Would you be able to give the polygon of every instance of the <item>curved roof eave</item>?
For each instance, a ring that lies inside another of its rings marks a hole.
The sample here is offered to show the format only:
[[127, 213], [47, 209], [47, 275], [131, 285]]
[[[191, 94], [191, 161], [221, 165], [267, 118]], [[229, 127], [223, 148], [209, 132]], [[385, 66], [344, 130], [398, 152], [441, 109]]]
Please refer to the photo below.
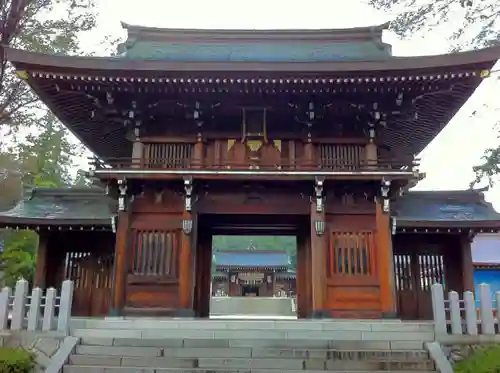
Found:
[[408, 218], [396, 218], [396, 226], [399, 228], [451, 228], [472, 229], [476, 228], [491, 229], [500, 229], [500, 220], [430, 220], [424, 220]]
[[10, 227], [18, 225], [29, 226], [69, 226], [73, 225], [92, 226], [107, 226], [111, 227], [111, 215], [109, 219], [98, 218], [94, 219], [86, 219], [88, 218], [81, 219], [77, 218], [73, 219], [61, 219], [39, 218], [26, 217], [10, 216], [0, 216], [0, 227]]
[[392, 57], [380, 60], [368, 61], [347, 60], [343, 61], [291, 62], [263, 62], [195, 61], [134, 60], [115, 57], [90, 57], [60, 56], [31, 52], [6, 47], [6, 58], [19, 69], [33, 69], [50, 72], [56, 72], [64, 69], [73, 71], [84, 70], [88, 74], [95, 72], [115, 71], [158, 72], [187, 72], [191, 71], [220, 72], [310, 72], [336, 73], [390, 71], [402, 71], [441, 68], [488, 63], [492, 67], [500, 57], [500, 45], [484, 49], [441, 55], [406, 57]]

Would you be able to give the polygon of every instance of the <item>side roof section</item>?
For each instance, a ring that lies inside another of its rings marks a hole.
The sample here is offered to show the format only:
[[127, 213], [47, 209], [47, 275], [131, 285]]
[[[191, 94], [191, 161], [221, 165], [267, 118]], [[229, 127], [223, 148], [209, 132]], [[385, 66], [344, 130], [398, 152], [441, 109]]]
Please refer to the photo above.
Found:
[[38, 228], [57, 227], [102, 227], [110, 229], [112, 217], [116, 216], [116, 202], [105, 195], [105, 191], [100, 188], [35, 188], [14, 207], [6, 211], [0, 212], [0, 227]]
[[473, 228], [496, 229], [500, 229], [500, 215], [494, 208], [491, 203], [486, 202], [483, 192], [485, 190], [464, 190], [462, 191], [411, 191], [396, 200], [393, 205], [393, 218], [397, 227], [405, 227], [416, 228], [423, 227], [458, 228]]

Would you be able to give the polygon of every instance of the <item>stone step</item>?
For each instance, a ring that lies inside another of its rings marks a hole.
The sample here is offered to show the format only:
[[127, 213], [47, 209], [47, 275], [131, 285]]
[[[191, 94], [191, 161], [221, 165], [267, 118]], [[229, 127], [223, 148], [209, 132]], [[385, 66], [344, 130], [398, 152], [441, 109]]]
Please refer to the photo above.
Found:
[[[66, 365], [63, 369], [63, 373], [283, 373], [283, 369], [234, 369], [222, 368], [218, 369], [208, 368], [209, 369], [201, 368], [144, 368], [122, 367], [96, 366], [70, 365]], [[434, 370], [425, 371], [419, 370], [392, 370], [391, 373], [435, 373]], [[287, 373], [325, 373], [325, 370], [287, 370]], [[354, 373], [384, 373], [388, 370], [369, 370], [367, 371], [359, 370]], [[345, 369], [338, 372], [346, 373]]]
[[424, 361], [429, 360], [429, 355], [427, 351], [419, 350], [374, 350], [320, 349], [308, 348], [308, 349], [256, 347], [250, 348], [177, 348], [141, 347], [119, 346], [104, 346], [78, 345], [75, 350], [75, 355], [88, 356], [100, 356], [163, 357], [194, 358], [205, 358], [209, 357], [220, 358], [252, 358], [256, 359], [265, 358], [315, 359], [332, 360], [344, 360], [409, 361]]
[[420, 361], [396, 361], [374, 360], [330, 360], [315, 358], [311, 359], [279, 358], [218, 358], [214, 357], [206, 358], [186, 358], [125, 356], [127, 357], [90, 355], [72, 355], [69, 361], [71, 365], [84, 366], [103, 366], [114, 367], [118, 366], [140, 368], [175, 368], [238, 369], [282, 369], [286, 371], [295, 370], [316, 370], [339, 371], [364, 370], [368, 371], [379, 370], [408, 369], [426, 371], [431, 370], [435, 367], [430, 360]]
[[104, 329], [145, 330], [159, 330], [166, 331], [193, 330], [197, 331], [206, 330], [210, 331], [227, 330], [260, 331], [281, 331], [285, 332], [300, 331], [323, 331], [330, 332], [334, 331], [365, 332], [434, 332], [433, 324], [429, 322], [402, 322], [398, 320], [391, 321], [383, 320], [358, 320], [354, 321], [344, 320], [226, 320], [220, 319], [216, 320], [196, 319], [166, 319], [136, 318], [132, 319], [116, 318], [96, 319], [74, 318], [72, 324], [72, 329]]
[[414, 350], [424, 350], [424, 341], [359, 341], [332, 340], [294, 339], [270, 339], [266, 340], [258, 339], [199, 339], [177, 338], [157, 338], [153, 339], [149, 338], [114, 338], [88, 337], [84, 336], [81, 340], [81, 345], [98, 346], [150, 347], [165, 348], [217, 348], [222, 349], [229, 348], [241, 348], [292, 349], [297, 350], [320, 349], [355, 350]]
[[211, 315], [246, 315], [250, 316], [261, 315], [292, 316], [296, 315], [292, 306], [292, 298], [286, 298], [254, 297], [212, 297], [210, 301], [210, 311]]
[[332, 330], [314, 330], [302, 329], [288, 330], [270, 329], [266, 330], [244, 329], [170, 329], [165, 329], [159, 328], [130, 329], [124, 328], [109, 329], [103, 328], [87, 329], [72, 329], [71, 334], [77, 337], [125, 338], [170, 339], [178, 337], [180, 335], [187, 339], [208, 339], [212, 340], [223, 339], [239, 339], [282, 340], [287, 339], [320, 340], [357, 341], [363, 340], [368, 341], [433, 341], [435, 338], [434, 331], [392, 331]]

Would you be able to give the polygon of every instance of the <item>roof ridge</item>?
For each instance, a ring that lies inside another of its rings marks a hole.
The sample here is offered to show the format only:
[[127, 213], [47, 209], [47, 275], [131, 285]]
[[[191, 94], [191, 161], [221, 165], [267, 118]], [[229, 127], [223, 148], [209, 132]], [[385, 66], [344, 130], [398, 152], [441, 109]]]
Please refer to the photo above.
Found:
[[200, 34], [215, 33], [223, 35], [248, 34], [259, 34], [257, 35], [274, 34], [276, 35], [283, 34], [306, 33], [311, 34], [322, 34], [326, 33], [337, 34], [348, 33], [348, 34], [381, 32], [388, 29], [390, 25], [390, 22], [386, 22], [379, 24], [367, 26], [348, 27], [338, 28], [315, 28], [311, 29], [307, 28], [290, 28], [278, 29], [274, 28], [256, 29], [244, 29], [246, 28], [236, 29], [208, 28], [175, 28], [148, 26], [127, 23], [122, 21], [121, 24], [122, 28], [130, 32], [140, 32], [180, 34]]
[[53, 188], [40, 187], [32, 189], [32, 198], [39, 197], [76, 197], [102, 197], [106, 195], [105, 190], [99, 187], [65, 187]]

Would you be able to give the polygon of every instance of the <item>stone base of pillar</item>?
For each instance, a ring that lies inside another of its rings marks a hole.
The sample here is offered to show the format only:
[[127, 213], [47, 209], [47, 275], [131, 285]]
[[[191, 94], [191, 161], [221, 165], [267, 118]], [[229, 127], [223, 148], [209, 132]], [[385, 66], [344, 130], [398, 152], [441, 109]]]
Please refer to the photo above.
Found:
[[399, 315], [395, 312], [382, 312], [381, 314], [381, 318], [384, 319], [399, 319]]
[[331, 319], [334, 317], [332, 317], [330, 312], [326, 310], [314, 310], [309, 314], [308, 318], [311, 319]]
[[114, 308], [110, 308], [109, 313], [108, 311], [108, 316], [113, 317], [119, 317], [123, 316], [123, 311], [122, 309]]
[[183, 309], [176, 309], [172, 311], [172, 317], [187, 318], [192, 318], [196, 317], [196, 315], [194, 311], [195, 310], [182, 308]]

